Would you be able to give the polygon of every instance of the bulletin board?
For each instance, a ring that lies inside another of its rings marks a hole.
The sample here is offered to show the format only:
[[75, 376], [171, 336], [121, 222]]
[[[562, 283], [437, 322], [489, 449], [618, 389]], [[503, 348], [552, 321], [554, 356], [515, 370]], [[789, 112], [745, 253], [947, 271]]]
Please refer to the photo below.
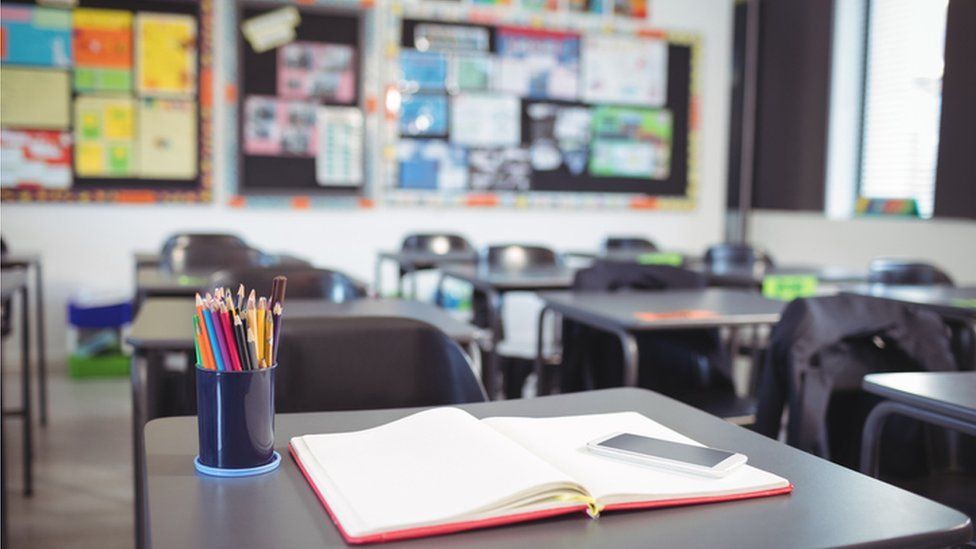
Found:
[[212, 0], [148, 0], [135, 3], [125, 0], [79, 0], [70, 8], [5, 1], [0, 5], [0, 87], [0, 146], [3, 162], [0, 192], [3, 201], [38, 202], [195, 202], [211, 200], [211, 92]]
[[643, 20], [540, 7], [540, 12], [465, 4], [403, 3], [388, 22], [388, 35], [395, 37], [387, 49], [387, 106], [394, 105], [386, 129], [384, 200], [390, 204], [495, 206], [610, 207], [658, 209], [691, 209], [697, 192], [697, 71], [699, 48], [697, 37], [649, 28]]
[[[228, 43], [236, 44], [231, 55], [228, 94], [235, 104], [227, 132], [232, 136], [228, 166], [231, 206], [268, 205], [303, 207], [315, 205], [354, 206], [369, 205], [369, 182], [375, 166], [371, 114], [376, 108], [374, 69], [371, 33], [373, 18], [372, 4], [339, 1], [283, 2], [237, 1]], [[281, 15], [285, 21], [289, 12], [294, 14], [290, 36], [267, 49], [251, 41], [244, 30], [250, 21]]]

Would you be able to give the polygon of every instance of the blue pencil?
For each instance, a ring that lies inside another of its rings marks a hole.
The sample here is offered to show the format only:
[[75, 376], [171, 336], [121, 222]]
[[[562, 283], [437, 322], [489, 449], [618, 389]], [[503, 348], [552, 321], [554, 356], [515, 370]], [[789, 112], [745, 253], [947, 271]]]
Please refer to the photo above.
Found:
[[[218, 342], [218, 340], [210, 310], [206, 307], [204, 307], [203, 312], [206, 326], [209, 336], [211, 342]], [[226, 368], [219, 344], [212, 344], [215, 360], [217, 371], [225, 371]]]

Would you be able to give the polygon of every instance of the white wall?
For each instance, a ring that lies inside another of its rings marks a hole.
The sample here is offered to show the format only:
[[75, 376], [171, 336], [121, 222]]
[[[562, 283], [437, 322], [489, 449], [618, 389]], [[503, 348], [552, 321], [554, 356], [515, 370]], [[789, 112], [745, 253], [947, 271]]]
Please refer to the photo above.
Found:
[[[44, 266], [49, 352], [56, 361], [65, 353], [65, 302], [79, 288], [133, 290], [132, 252], [157, 249], [163, 238], [174, 231], [199, 230], [234, 231], [259, 248], [304, 256], [318, 265], [341, 269], [371, 281], [376, 250], [396, 247], [405, 232], [449, 229], [466, 235], [476, 244], [507, 241], [539, 242], [563, 249], [593, 248], [609, 233], [646, 234], [668, 247], [696, 250], [721, 239], [724, 214], [732, 26], [732, 2], [728, 0], [654, 0], [652, 18], [654, 26], [698, 33], [702, 39], [700, 187], [698, 205], [694, 212], [674, 213], [607, 210], [597, 211], [432, 209], [314, 210], [310, 211], [231, 209], [224, 205], [225, 194], [219, 191], [216, 204], [199, 206], [33, 205], [4, 203], [0, 209], [0, 229], [13, 251], [40, 251]], [[217, 104], [218, 129], [226, 106]], [[221, 173], [216, 173], [218, 187], [226, 185]], [[227, 1], [217, 1], [218, 9], [226, 9]], [[214, 89], [224, 88], [220, 81]]]
[[976, 221], [862, 218], [841, 220], [828, 219], [821, 214], [777, 211], [754, 211], [750, 217], [749, 238], [756, 245], [767, 249], [778, 262], [817, 263], [864, 269], [871, 259], [884, 256], [920, 259], [935, 264], [946, 270], [959, 285], [976, 285]]

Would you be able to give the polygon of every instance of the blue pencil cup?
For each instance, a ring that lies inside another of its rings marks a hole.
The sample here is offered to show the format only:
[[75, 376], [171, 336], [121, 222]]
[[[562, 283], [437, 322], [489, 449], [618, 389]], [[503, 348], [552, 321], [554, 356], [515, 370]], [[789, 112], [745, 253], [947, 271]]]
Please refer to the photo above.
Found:
[[198, 365], [196, 369], [199, 451], [195, 464], [196, 470], [208, 475], [230, 477], [256, 475], [276, 469], [282, 458], [274, 449], [274, 385], [276, 365], [269, 368], [244, 371], [217, 371], [204, 369]]

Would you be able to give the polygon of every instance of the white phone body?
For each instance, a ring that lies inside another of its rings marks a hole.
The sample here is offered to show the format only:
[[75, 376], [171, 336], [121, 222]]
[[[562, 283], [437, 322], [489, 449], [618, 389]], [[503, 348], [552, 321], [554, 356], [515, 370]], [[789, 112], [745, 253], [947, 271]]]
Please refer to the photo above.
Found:
[[678, 443], [630, 433], [618, 432], [587, 443], [587, 449], [594, 453], [639, 464], [717, 478], [721, 478], [747, 462], [747, 455], [729, 451]]

